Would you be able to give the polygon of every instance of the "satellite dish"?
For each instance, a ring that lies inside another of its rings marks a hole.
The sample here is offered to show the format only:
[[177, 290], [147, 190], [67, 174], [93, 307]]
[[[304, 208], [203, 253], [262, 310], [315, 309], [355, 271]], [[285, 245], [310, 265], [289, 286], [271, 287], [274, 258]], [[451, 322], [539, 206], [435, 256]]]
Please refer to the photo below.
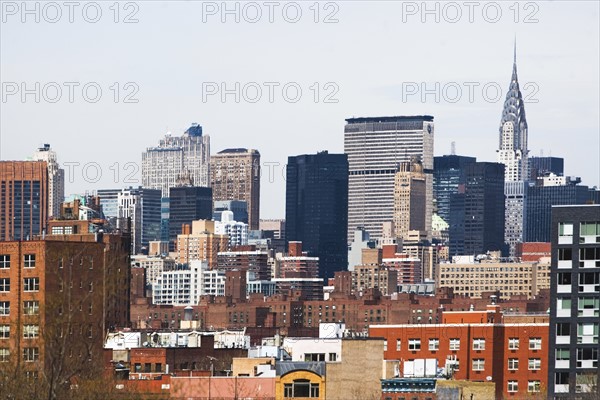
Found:
[[487, 376], [486, 379], [488, 381], [492, 381], [492, 376]]

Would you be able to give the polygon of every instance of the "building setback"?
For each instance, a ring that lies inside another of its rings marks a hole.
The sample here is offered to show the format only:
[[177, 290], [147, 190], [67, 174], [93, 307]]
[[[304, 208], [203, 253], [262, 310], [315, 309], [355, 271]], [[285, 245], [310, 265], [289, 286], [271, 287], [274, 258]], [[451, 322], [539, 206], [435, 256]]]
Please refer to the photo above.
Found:
[[449, 223], [451, 219], [451, 196], [457, 193], [460, 185], [464, 185], [465, 181], [465, 165], [476, 162], [476, 158], [456, 155], [443, 155], [445, 156], [434, 157], [433, 190], [433, 194], [438, 214], [445, 222]]
[[43, 161], [0, 161], [0, 240], [8, 241], [33, 239], [34, 235], [42, 234], [46, 227], [48, 211], [48, 172], [47, 163]]
[[60, 207], [64, 199], [64, 169], [60, 168], [57, 159], [57, 153], [50, 148], [50, 144], [44, 144], [43, 147], [38, 148], [32, 158], [35, 161], [46, 161], [48, 168], [48, 218], [58, 218], [60, 215]]
[[210, 185], [213, 191], [213, 197], [215, 201], [237, 200], [246, 202], [247, 206], [248, 220], [243, 222], [247, 222], [251, 230], [259, 230], [260, 208], [260, 154], [257, 150], [241, 148], [234, 148], [232, 149], [226, 149], [211, 157], [211, 174]]
[[346, 120], [344, 131], [344, 153], [348, 155], [349, 171], [348, 200], [348, 244], [352, 241], [355, 230], [360, 227], [364, 228], [374, 240], [382, 237], [382, 223], [393, 220], [394, 206], [394, 180], [400, 162], [409, 161], [411, 156], [420, 156], [426, 178], [426, 219], [425, 224], [430, 234], [431, 228], [433, 189], [432, 183], [433, 161], [434, 126], [432, 116], [397, 116], [393, 117], [351, 118]]
[[591, 398], [596, 398], [598, 393], [598, 376], [600, 372], [598, 365], [600, 347], [599, 336], [600, 314], [600, 205], [552, 206], [552, 240], [551, 281], [550, 326], [548, 386], [548, 398], [563, 399], [577, 398], [587, 393], [594, 393]]
[[286, 242], [301, 241], [304, 250], [312, 257], [319, 257], [319, 276], [323, 278], [332, 278], [335, 271], [346, 270], [348, 265], [347, 240], [348, 170], [347, 156], [343, 154], [330, 154], [326, 151], [311, 155], [289, 156], [286, 175]]

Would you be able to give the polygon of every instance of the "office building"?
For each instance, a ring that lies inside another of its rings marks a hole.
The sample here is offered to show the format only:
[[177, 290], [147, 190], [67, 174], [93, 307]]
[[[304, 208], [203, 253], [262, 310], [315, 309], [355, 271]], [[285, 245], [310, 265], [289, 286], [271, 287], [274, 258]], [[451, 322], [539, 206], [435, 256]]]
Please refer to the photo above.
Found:
[[48, 171], [48, 218], [58, 218], [60, 215], [60, 206], [64, 200], [64, 169], [60, 168], [58, 161], [56, 152], [50, 148], [50, 144], [44, 144], [43, 146], [37, 149], [32, 158], [33, 161], [43, 161], [47, 163]]
[[450, 208], [451, 196], [457, 193], [460, 185], [464, 185], [465, 181], [465, 165], [476, 162], [476, 158], [472, 157], [453, 155], [443, 155], [445, 156], [434, 157], [433, 188], [433, 195], [437, 213], [446, 223], [450, 223]]
[[160, 141], [158, 146], [148, 148], [142, 155], [142, 184], [143, 188], [160, 189], [163, 197], [169, 197], [169, 189], [176, 186], [177, 179], [182, 175], [189, 174], [193, 186], [202, 187], [210, 186], [209, 172], [210, 164], [210, 137], [203, 134], [201, 125], [193, 124], [182, 136], [172, 136], [168, 134]]
[[212, 217], [212, 192], [211, 188], [205, 187], [197, 187], [184, 186], [180, 187], [174, 187], [170, 189], [170, 194], [169, 199], [170, 203], [169, 210], [169, 241], [175, 242], [178, 234], [182, 232], [182, 226], [186, 224], [191, 225], [192, 221], [201, 220], [210, 220]]
[[517, 75], [516, 54], [516, 41], [515, 43], [513, 69], [511, 80], [504, 104], [499, 130], [499, 137], [498, 162], [504, 164], [505, 168], [505, 241], [508, 245], [510, 255], [514, 257], [516, 244], [523, 241], [525, 211], [524, 207], [526, 194], [525, 187], [530, 176], [529, 172], [528, 149], [528, 127], [525, 113], [524, 102], [520, 89]]
[[599, 337], [600, 315], [600, 205], [552, 206], [551, 244], [552, 248], [551, 273], [550, 334], [548, 384], [548, 397], [558, 399], [589, 398], [598, 398], [598, 377], [600, 370], [598, 364], [600, 345]]
[[[244, 201], [232, 200], [228, 200], [222, 201], [215, 200], [213, 203], [213, 215], [212, 219], [216, 221], [221, 221], [221, 216], [224, 211], [229, 211], [233, 212], [233, 220], [247, 224], [248, 224], [248, 218], [247, 203]], [[214, 197], [214, 187], [213, 190], [213, 199]]]
[[224, 150], [210, 157], [211, 169], [210, 185], [213, 190], [213, 196], [215, 201], [237, 200], [246, 202], [247, 206], [248, 220], [243, 222], [247, 222], [251, 230], [255, 230], [259, 229], [260, 211], [260, 178], [261, 174], [260, 165], [260, 154], [257, 150], [241, 148], [233, 148]]
[[551, 242], [551, 216], [552, 206], [571, 205], [599, 204], [600, 191], [583, 185], [578, 185], [580, 179], [572, 179], [569, 177], [550, 175], [542, 178], [538, 178], [537, 184], [531, 184], [527, 187], [525, 225], [525, 241], [530, 242]]
[[[466, 180], [464, 191], [464, 211], [457, 211], [457, 215], [464, 213], [464, 254], [483, 254], [488, 251], [505, 250], [504, 239], [504, 220], [505, 216], [504, 201], [504, 165], [496, 163], [482, 162], [468, 164], [465, 168]], [[450, 249], [451, 254], [457, 254]], [[450, 244], [452, 245], [452, 238]]]
[[564, 159], [556, 157], [542, 157], [544, 156], [537, 157], [533, 156], [528, 158], [530, 175], [530, 180], [535, 181], [539, 178], [551, 174], [562, 176], [564, 173]]
[[418, 157], [419, 156], [412, 156], [410, 161], [400, 163], [399, 171], [395, 174], [394, 197], [394, 209], [393, 220], [396, 238], [406, 238], [409, 231], [419, 231], [424, 232], [431, 231], [431, 226], [426, 227], [426, 206], [427, 202], [426, 189], [426, 176], [423, 170], [423, 166]]
[[294, 241], [302, 241], [304, 250], [312, 257], [319, 257], [319, 276], [323, 278], [333, 277], [334, 271], [347, 270], [347, 237], [348, 167], [347, 156], [343, 154], [330, 154], [326, 151], [311, 155], [289, 156], [286, 175], [286, 239], [288, 243]]
[[48, 167], [45, 161], [0, 161], [0, 240], [26, 240], [33, 239], [33, 235], [40, 235], [46, 228], [48, 208]]
[[348, 201], [348, 243], [351, 242], [355, 230], [360, 227], [368, 231], [372, 239], [380, 239], [382, 235], [382, 223], [393, 220], [394, 206], [394, 188], [395, 176], [401, 162], [410, 161], [411, 155], [420, 157], [426, 178], [426, 218], [425, 225], [430, 232], [433, 203], [433, 188], [432, 183], [434, 132], [433, 116], [396, 116], [394, 117], [359, 118], [347, 118], [344, 133], [344, 152], [348, 156], [349, 172]]

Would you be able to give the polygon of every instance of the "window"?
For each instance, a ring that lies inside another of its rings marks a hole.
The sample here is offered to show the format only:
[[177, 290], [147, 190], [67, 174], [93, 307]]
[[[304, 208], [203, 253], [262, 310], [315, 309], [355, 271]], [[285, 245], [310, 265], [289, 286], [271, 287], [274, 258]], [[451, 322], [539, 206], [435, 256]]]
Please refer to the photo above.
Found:
[[0, 301], [0, 316], [8, 316], [10, 313], [10, 302], [6, 301]]
[[529, 341], [529, 349], [532, 350], [540, 350], [542, 347], [542, 339], [540, 338], [530, 338]]
[[508, 359], [508, 369], [511, 370], [518, 370], [519, 364], [519, 359], [515, 358], [512, 358]]
[[570, 318], [571, 309], [571, 305], [572, 303], [571, 298], [558, 298], [557, 301], [557, 312], [558, 316], [569, 316]]
[[481, 338], [477, 338], [473, 339], [473, 350], [485, 350], [485, 339]]
[[530, 358], [528, 361], [528, 370], [537, 370], [541, 369], [541, 359], [537, 358]]
[[518, 381], [514, 381], [510, 380], [512, 381], [508, 381], [508, 385], [507, 390], [509, 393], [513, 393], [518, 391]]
[[456, 338], [451, 338], [449, 341], [449, 350], [453, 351], [457, 351], [460, 350], [460, 339]]
[[284, 384], [284, 397], [288, 397], [293, 398], [297, 397], [310, 398], [319, 398], [319, 383], [310, 383], [310, 381], [306, 379], [296, 379], [292, 383], [288, 383]]
[[9, 362], [10, 352], [8, 348], [0, 348], [0, 362]]
[[0, 339], [8, 339], [10, 336], [10, 326], [8, 325], [0, 325]]
[[571, 324], [567, 322], [568, 323], [557, 323], [556, 326], [556, 335], [559, 336], [570, 336], [570, 330]]
[[580, 228], [580, 236], [600, 236], [600, 222], [582, 222]]
[[430, 338], [429, 341], [429, 350], [431, 351], [435, 351], [439, 350], [439, 339], [437, 338]]
[[594, 347], [590, 348], [577, 348], [577, 368], [597, 368], [598, 358], [598, 349]]
[[34, 268], [35, 266], [36, 257], [35, 254], [25, 254], [24, 257], [24, 267], [27, 268]]
[[162, 372], [162, 364], [160, 363], [156, 363], [155, 366], [155, 372]]
[[305, 353], [304, 357], [304, 361], [309, 362], [325, 361], [325, 353]]
[[24, 291], [39, 291], [39, 278], [35, 277], [37, 278], [24, 278]]
[[145, 363], [144, 366], [144, 372], [149, 373], [151, 372], [151, 363]]
[[417, 351], [421, 349], [421, 343], [420, 339], [409, 339], [408, 344], [408, 349], [411, 351]]
[[9, 292], [10, 290], [10, 278], [0, 278], [0, 292]]
[[336, 362], [337, 360], [337, 354], [335, 353], [329, 353], [329, 362]]
[[577, 343], [598, 343], [599, 323], [587, 322], [585, 323], [578, 323], [578, 334]]
[[39, 326], [30, 324], [28, 325], [24, 325], [23, 328], [23, 337], [26, 338], [35, 338], [39, 337]]
[[401, 339], [397, 339], [396, 342], [396, 351], [400, 351], [401, 349]]
[[39, 301], [24, 301], [24, 314], [27, 315], [38, 315], [39, 313]]
[[559, 248], [558, 251], [558, 260], [563, 261], [568, 261], [572, 260], [572, 249], [570, 248]]
[[387, 338], [384, 342], [384, 349], [382, 350], [387, 351], [388, 347], [388, 343]]
[[569, 360], [570, 360], [570, 350], [566, 348], [557, 348], [555, 351], [555, 357], [556, 361]]
[[35, 347], [31, 347], [29, 348], [24, 348], [23, 351], [23, 361], [28, 362], [34, 362], [39, 360], [39, 348]]
[[10, 268], [10, 255], [0, 255], [0, 269], [6, 269]]
[[569, 272], [562, 272], [557, 274], [557, 284], [560, 285], [571, 285], [572, 281], [572, 274]]
[[599, 309], [600, 311], [600, 298], [594, 298], [578, 297], [578, 316], [599, 316], [600, 314]]
[[536, 380], [532, 381], [528, 381], [528, 392], [532, 393], [536, 393], [541, 391], [541, 383], [539, 380]]
[[573, 236], [573, 224], [571, 223], [559, 223], [559, 236]]
[[473, 359], [472, 363], [472, 367], [473, 371], [483, 371], [485, 368], [485, 359]]

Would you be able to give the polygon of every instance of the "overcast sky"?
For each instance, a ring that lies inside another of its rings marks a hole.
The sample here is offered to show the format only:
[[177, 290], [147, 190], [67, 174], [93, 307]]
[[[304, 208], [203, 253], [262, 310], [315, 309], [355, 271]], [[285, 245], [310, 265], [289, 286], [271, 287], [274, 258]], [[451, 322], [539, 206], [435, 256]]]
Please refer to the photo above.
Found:
[[[477, 2], [471, 7], [462, 3], [427, 3], [430, 13], [422, 9], [422, 2], [320, 2], [226, 3], [232, 14], [224, 13], [222, 2], [132, 2], [115, 5], [111, 2], [80, 3], [70, 9], [62, 3], [28, 3], [32, 14], [25, 13], [20, 2], [2, 2], [0, 46], [2, 92], [0, 123], [0, 158], [26, 160], [41, 143], [50, 143], [58, 153], [61, 164], [74, 163], [67, 171], [66, 194], [140, 184], [141, 154], [146, 147], [155, 145], [168, 130], [178, 136], [193, 122], [199, 122], [211, 140], [212, 154], [229, 147], [257, 148], [262, 156], [261, 218], [284, 218], [285, 202], [284, 165], [288, 156], [320, 151], [343, 152], [344, 118], [391, 115], [433, 115], [435, 119], [435, 155], [450, 154], [451, 141], [456, 143], [456, 154], [475, 156], [481, 161], [495, 161], [502, 107], [512, 71], [514, 39], [516, 35], [519, 80], [525, 97], [531, 155], [565, 157], [565, 174], [580, 176], [587, 186], [600, 185], [599, 92], [599, 5], [598, 1], [566, 2]], [[231, 90], [222, 99], [221, 88]], [[96, 178], [96, 162], [102, 174]]]

